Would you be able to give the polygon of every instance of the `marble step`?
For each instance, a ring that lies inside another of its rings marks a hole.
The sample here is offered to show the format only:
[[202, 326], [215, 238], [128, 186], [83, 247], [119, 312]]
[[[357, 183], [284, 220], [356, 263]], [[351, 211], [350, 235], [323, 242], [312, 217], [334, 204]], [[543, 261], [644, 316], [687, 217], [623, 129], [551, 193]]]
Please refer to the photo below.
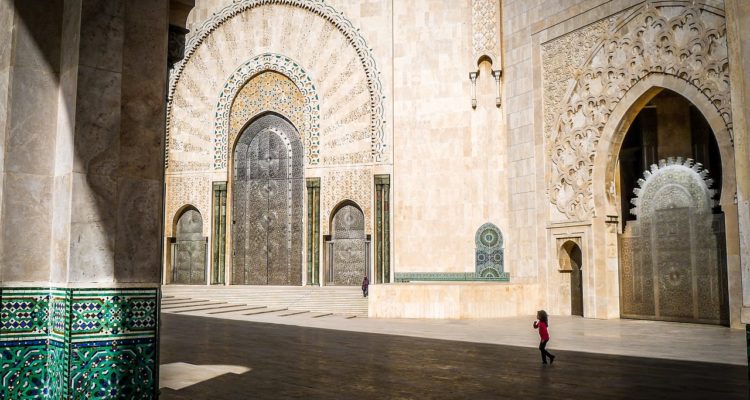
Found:
[[264, 286], [197, 286], [169, 285], [162, 288], [163, 298], [162, 311], [170, 313], [179, 313], [195, 311], [208, 312], [220, 311], [225, 306], [231, 315], [231, 307], [254, 307], [283, 308], [293, 312], [330, 313], [366, 316], [368, 311], [368, 304], [367, 299], [363, 298], [359, 287], [294, 287]]

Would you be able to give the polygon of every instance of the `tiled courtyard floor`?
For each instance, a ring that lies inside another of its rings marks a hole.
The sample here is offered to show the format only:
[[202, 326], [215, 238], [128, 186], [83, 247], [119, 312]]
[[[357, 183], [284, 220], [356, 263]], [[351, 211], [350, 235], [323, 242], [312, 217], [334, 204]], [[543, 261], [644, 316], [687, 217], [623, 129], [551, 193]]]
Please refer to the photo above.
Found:
[[[162, 399], [275, 399], [295, 398], [316, 399], [488, 399], [497, 398], [520, 399], [532, 398], [551, 399], [747, 399], [747, 367], [726, 362], [700, 362], [648, 357], [646, 352], [638, 357], [577, 350], [561, 350], [551, 341], [550, 348], [558, 357], [554, 365], [542, 366], [537, 350], [529, 347], [339, 330], [294, 325], [223, 319], [186, 315], [162, 314], [161, 365], [170, 367], [162, 371], [162, 384], [181, 379], [189, 383], [162, 388]], [[714, 351], [722, 352], [729, 342], [732, 347], [739, 332], [721, 328], [695, 326], [698, 332], [706, 328], [717, 337]], [[681, 348], [688, 354], [693, 351], [690, 343], [680, 344], [682, 338], [674, 337], [675, 353]], [[359, 323], [390, 324], [386, 321], [362, 319]], [[593, 344], [606, 345], [607, 330], [600, 331], [606, 337]], [[560, 318], [560, 328], [575, 320]], [[448, 334], [451, 324], [447, 320], [441, 327]], [[458, 323], [453, 331], [468, 331]], [[614, 339], [618, 346], [624, 346], [622, 339]], [[646, 329], [632, 336], [649, 334]], [[678, 330], [684, 325], [670, 324]], [[500, 334], [504, 329], [499, 326], [495, 333]], [[644, 324], [662, 329], [662, 325]], [[644, 344], [649, 338], [639, 338]]]

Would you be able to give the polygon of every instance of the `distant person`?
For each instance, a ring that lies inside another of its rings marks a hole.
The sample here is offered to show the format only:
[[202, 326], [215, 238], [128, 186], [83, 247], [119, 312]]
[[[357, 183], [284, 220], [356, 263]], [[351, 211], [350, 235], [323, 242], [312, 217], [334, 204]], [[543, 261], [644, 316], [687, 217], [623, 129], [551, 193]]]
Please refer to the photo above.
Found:
[[539, 349], [541, 353], [542, 363], [546, 365], [547, 363], [547, 356], [549, 359], [549, 363], [550, 365], [554, 362], [555, 356], [550, 353], [546, 350], [546, 346], [550, 338], [548, 331], [548, 326], [549, 326], [547, 313], [543, 310], [538, 310], [536, 317], [537, 319], [533, 322], [533, 328], [538, 329], [541, 341], [540, 342]]
[[368, 292], [369, 280], [367, 276], [365, 276], [362, 282], [362, 284], [361, 288], [363, 293], [363, 297], [368, 297]]

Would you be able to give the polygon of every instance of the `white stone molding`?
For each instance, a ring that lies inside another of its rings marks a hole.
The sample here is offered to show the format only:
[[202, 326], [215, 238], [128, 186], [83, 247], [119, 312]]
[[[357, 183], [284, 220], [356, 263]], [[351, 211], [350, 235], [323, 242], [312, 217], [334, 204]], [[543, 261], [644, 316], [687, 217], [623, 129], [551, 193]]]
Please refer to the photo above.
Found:
[[[548, 171], [548, 194], [551, 203], [563, 218], [570, 220], [584, 220], [595, 215], [592, 176], [597, 144], [612, 111], [628, 90], [645, 77], [654, 74], [673, 76], [698, 89], [714, 106], [731, 134], [732, 130], [725, 18], [721, 9], [686, 1], [648, 2], [617, 18], [596, 45], [585, 62], [577, 69], [568, 86], [553, 122], [545, 118], [547, 126], [545, 137], [547, 155], [551, 161]], [[559, 93], [545, 91], [545, 108], [554, 103]], [[567, 39], [563, 37], [544, 45], [546, 50], [565, 45]], [[554, 63], [544, 65], [545, 71], [555, 69]], [[545, 74], [545, 89], [550, 85]]]
[[[386, 147], [384, 129], [384, 119], [383, 90], [376, 64], [370, 49], [365, 40], [349, 20], [323, 0], [237, 0], [219, 11], [206, 21], [187, 38], [184, 58], [171, 69], [168, 96], [167, 125], [167, 146], [169, 150], [170, 131], [172, 112], [172, 103], [175, 89], [180, 81], [184, 69], [203, 42], [224, 23], [247, 10], [264, 5], [283, 5], [302, 8], [323, 18], [334, 26], [346, 39], [354, 49], [365, 72], [370, 100], [369, 104], [371, 145], [371, 161], [380, 163], [386, 156]], [[214, 167], [223, 163], [219, 160], [215, 160]]]
[[472, 109], [476, 109], [477, 105], [476, 85], [476, 81], [478, 76], [478, 72], [471, 72], [470, 71], [469, 76], [471, 83], [471, 103]]
[[[496, 0], [472, 0], [472, 40], [473, 60], [476, 64], [470, 73], [470, 78], [472, 86], [472, 108], [476, 109], [477, 105], [476, 94], [476, 81], [479, 75], [478, 65], [483, 61], [489, 60], [492, 68], [492, 75], [495, 80], [497, 89], [496, 102], [496, 106], [500, 108], [501, 102], [501, 86], [500, 81], [501, 75], [501, 67], [499, 59], [499, 44], [500, 38], [499, 33], [500, 29], [499, 26], [500, 2]], [[472, 71], [475, 66], [477, 71]]]

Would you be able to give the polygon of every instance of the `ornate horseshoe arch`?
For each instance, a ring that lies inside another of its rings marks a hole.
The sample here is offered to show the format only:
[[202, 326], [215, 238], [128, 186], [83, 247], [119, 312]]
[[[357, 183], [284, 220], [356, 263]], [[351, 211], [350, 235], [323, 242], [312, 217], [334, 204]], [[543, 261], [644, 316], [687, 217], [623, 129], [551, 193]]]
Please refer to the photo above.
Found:
[[563, 217], [569, 220], [584, 220], [594, 216], [593, 172], [599, 141], [614, 109], [633, 86], [651, 75], [669, 76], [681, 80], [683, 84], [698, 90], [715, 109], [730, 135], [732, 128], [725, 18], [722, 10], [715, 7], [683, 1], [666, 3], [646, 3], [621, 17], [605, 38], [596, 46], [588, 59], [578, 71], [578, 79], [568, 90], [554, 128], [547, 136], [547, 153], [552, 161], [548, 170], [548, 192], [550, 202]]
[[[384, 160], [386, 148], [384, 126], [383, 90], [376, 64], [371, 50], [357, 28], [342, 14], [322, 0], [237, 0], [222, 9], [201, 25], [187, 41], [183, 60], [176, 64], [171, 72], [168, 96], [167, 123], [167, 149], [169, 145], [173, 102], [176, 88], [182, 77], [183, 72], [202, 43], [226, 22], [245, 11], [264, 5], [283, 5], [297, 7], [318, 15], [334, 26], [346, 39], [356, 53], [365, 74], [369, 99], [369, 128], [371, 140], [370, 158], [374, 163]], [[217, 148], [214, 155], [214, 169], [226, 168], [226, 143], [220, 141], [224, 131], [216, 131], [215, 136], [219, 141], [215, 143]], [[292, 61], [268, 59], [269, 53], [257, 57], [291, 71], [288, 75], [292, 80], [295, 72], [302, 70], [298, 63]], [[319, 160], [314, 145], [318, 139], [315, 124], [317, 120], [312, 120], [311, 127], [309, 152], [307, 156], [309, 164], [317, 164]], [[221, 122], [217, 120], [217, 129], [225, 129]], [[231, 105], [231, 101], [222, 100], [225, 106]], [[253, 68], [250, 64], [239, 68]], [[221, 108], [220, 113], [229, 112]], [[312, 108], [317, 112], [318, 108]], [[298, 86], [303, 90], [303, 86]]]
[[231, 109], [232, 103], [243, 86], [256, 75], [266, 71], [274, 71], [282, 74], [291, 80], [297, 87], [303, 95], [305, 99], [303, 114], [304, 118], [303, 126], [297, 127], [301, 132], [304, 139], [305, 156], [308, 165], [313, 165], [319, 163], [319, 105], [315, 87], [310, 77], [298, 63], [285, 56], [267, 53], [253, 58], [241, 66], [229, 77], [220, 95], [216, 109], [214, 127], [214, 169], [223, 169], [227, 167], [227, 159], [230, 149], [228, 144]]

